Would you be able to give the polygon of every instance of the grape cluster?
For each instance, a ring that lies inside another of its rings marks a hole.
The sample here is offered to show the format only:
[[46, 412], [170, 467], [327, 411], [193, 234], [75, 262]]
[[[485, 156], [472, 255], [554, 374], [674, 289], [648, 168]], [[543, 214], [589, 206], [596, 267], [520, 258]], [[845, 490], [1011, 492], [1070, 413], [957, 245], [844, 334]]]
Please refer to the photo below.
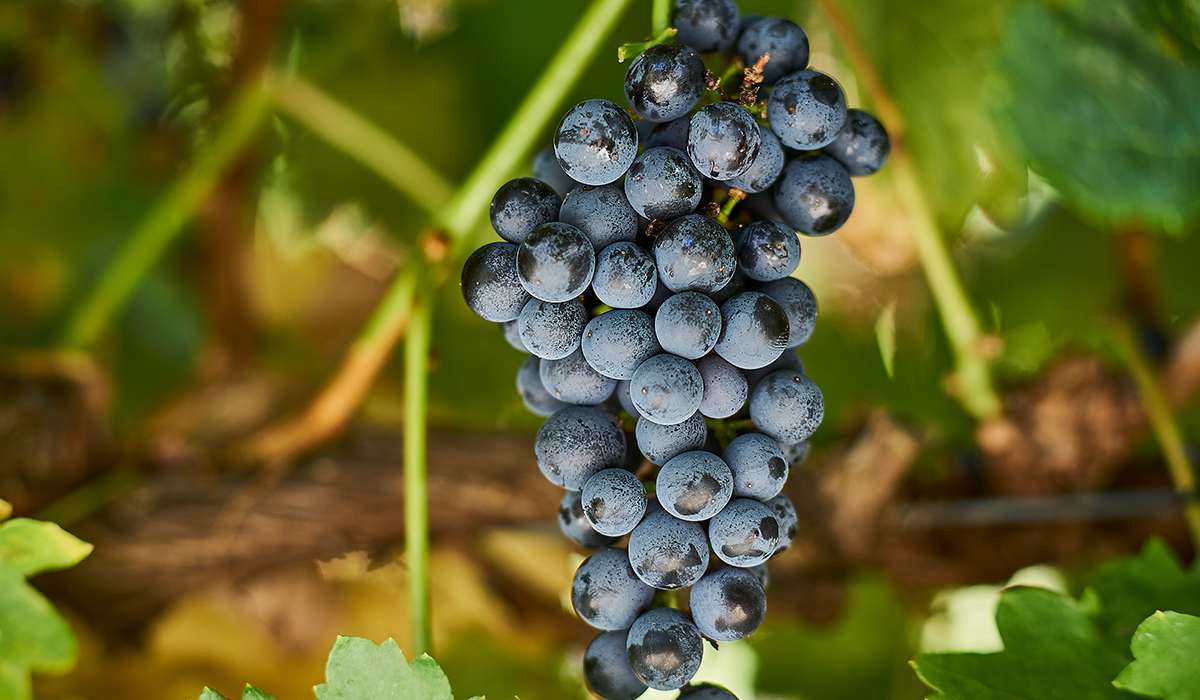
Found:
[[[571, 590], [578, 617], [602, 631], [587, 649], [583, 670], [593, 692], [608, 700], [632, 700], [649, 687], [706, 700], [727, 700], [733, 696], [715, 685], [687, 685], [700, 665], [703, 643], [741, 640], [756, 630], [766, 614], [766, 561], [789, 546], [796, 533], [797, 511], [782, 490], [790, 470], [801, 462], [824, 413], [823, 399], [795, 351], [810, 338], [819, 311], [811, 288], [793, 276], [802, 255], [799, 236], [827, 236], [845, 223], [855, 203], [851, 177], [878, 171], [888, 155], [888, 136], [874, 116], [848, 108], [841, 87], [831, 77], [808, 68], [808, 38], [799, 26], [783, 18], [740, 17], [734, 0], [678, 0], [673, 15], [679, 43], [654, 44], [630, 62], [623, 90], [631, 112], [604, 98], [583, 101], [562, 117], [552, 145], [534, 158], [533, 176], [502, 185], [491, 203], [491, 222], [503, 241], [486, 244], [471, 255], [462, 272], [463, 298], [475, 314], [500, 325], [509, 344], [529, 354], [517, 373], [517, 388], [528, 409], [546, 418], [535, 441], [536, 462], [547, 479], [566, 490], [558, 514], [563, 534], [595, 552], [579, 566]], [[705, 60], [742, 79], [737, 98], [726, 98]], [[688, 588], [685, 614], [668, 592]]]

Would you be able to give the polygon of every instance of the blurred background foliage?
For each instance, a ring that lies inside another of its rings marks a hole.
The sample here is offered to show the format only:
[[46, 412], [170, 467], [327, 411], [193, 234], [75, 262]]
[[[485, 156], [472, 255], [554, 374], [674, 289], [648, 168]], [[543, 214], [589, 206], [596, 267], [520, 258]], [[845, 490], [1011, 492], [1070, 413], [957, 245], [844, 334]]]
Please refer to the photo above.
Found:
[[[742, 13], [790, 17], [805, 28], [813, 45], [812, 64], [840, 80], [853, 107], [880, 107], [857, 61], [868, 60], [904, 124], [897, 133], [983, 331], [980, 347], [1001, 394], [1033, 385], [1065, 357], [1094, 354], [1119, 375], [1125, 366], [1113, 321], [1135, 328], [1138, 350], [1152, 363], [1169, 358], [1200, 312], [1200, 4], [1195, 0], [741, 0]], [[531, 0], [8, 0], [0, 5], [0, 348], [4, 353], [3, 398], [39, 420], [39, 402], [54, 402], [21, 383], [24, 359], [55, 348], [66, 324], [125, 241], [213, 135], [236, 93], [264, 67], [303, 78], [407, 145], [453, 183], [467, 177], [579, 17], [580, 4]], [[324, 383], [428, 225], [428, 214], [375, 173], [285, 115], [273, 114], [181, 237], [158, 262], [88, 356], [104, 390], [89, 409], [115, 447], [89, 474], [138, 463], [153, 472], [226, 470], [220, 445], [299, 409]], [[880, 408], [923, 438], [916, 485], [951, 476], [977, 478], [982, 461], [977, 421], [955, 398], [955, 361], [913, 244], [914, 213], [892, 167], [857, 183], [857, 210], [847, 227], [827, 239], [805, 239], [799, 272], [821, 301], [821, 321], [801, 357], [826, 398], [825, 421], [813, 440], [815, 454], [842, 448]], [[247, 679], [281, 697], [307, 697], [335, 633], [405, 639], [404, 569], [395, 563], [373, 569], [355, 556], [184, 596], [147, 628], [132, 647], [114, 646], [76, 614], [82, 661], [72, 677], [41, 680], [40, 697], [193, 697], [205, 683], [230, 694]], [[469, 553], [439, 548], [434, 565], [435, 647], [457, 694], [536, 699], [583, 696], [577, 663], [583, 647], [518, 616], [479, 561], [505, 568], [551, 607], [559, 605], [578, 555], [534, 527], [486, 534]], [[902, 585], [870, 569], [852, 573], [837, 614], [818, 622], [781, 614], [745, 647], [727, 644], [705, 669], [760, 698], [917, 698], [924, 691], [905, 663], [919, 649], [935, 589]], [[532, 433], [541, 421], [525, 410], [512, 385], [522, 357], [463, 305], [456, 284], [439, 290], [429, 399], [431, 424], [438, 431]], [[615, 46], [649, 34], [650, 2], [635, 1], [565, 104], [597, 96], [619, 101], [625, 68], [614, 60]], [[63, 448], [24, 444], [34, 432], [2, 410], [5, 450], [43, 454], [39, 474], [5, 475], [0, 498], [46, 505], [33, 494], [62, 458]], [[358, 421], [394, 429], [403, 415], [399, 352], [364, 401]], [[823, 6], [838, 7], [866, 53], [852, 56]], [[1175, 406], [1186, 443], [1200, 435], [1200, 411], [1195, 402]], [[1136, 438], [1129, 459], [1162, 471], [1153, 440]], [[482, 224], [468, 250], [495, 235]]]

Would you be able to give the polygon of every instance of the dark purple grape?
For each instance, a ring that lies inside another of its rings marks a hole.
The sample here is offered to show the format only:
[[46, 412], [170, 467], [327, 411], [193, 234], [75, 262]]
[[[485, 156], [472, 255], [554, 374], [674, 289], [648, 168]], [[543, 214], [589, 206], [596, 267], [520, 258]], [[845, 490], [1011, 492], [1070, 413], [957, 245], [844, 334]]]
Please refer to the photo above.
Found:
[[711, 683], [702, 683], [686, 686], [681, 689], [681, 693], [676, 700], [738, 700], [738, 698], [725, 688]]
[[791, 228], [781, 223], [770, 221], [758, 221], [744, 227], [742, 235], [738, 243], [737, 252], [740, 269], [749, 279], [764, 282], [788, 277], [798, 266], [801, 255], [800, 243], [796, 232]]
[[559, 221], [576, 227], [591, 240], [597, 252], [619, 241], [633, 241], [638, 232], [637, 214], [630, 205], [621, 187], [614, 185], [593, 186], [581, 185], [570, 192], [562, 204]]
[[779, 524], [779, 541], [775, 549], [775, 554], [784, 551], [794, 540], [798, 525], [798, 517], [794, 506], [789, 497], [781, 493], [763, 503], [774, 513]]
[[625, 193], [631, 206], [642, 216], [654, 220], [670, 220], [693, 212], [699, 204], [702, 194], [701, 179], [684, 153], [669, 147], [649, 148], [636, 159], [630, 168], [624, 183]]
[[767, 599], [763, 587], [755, 575], [742, 568], [720, 567], [702, 577], [690, 591], [689, 606], [692, 618], [700, 632], [707, 638], [720, 642], [732, 642], [746, 638], [761, 626], [767, 610]]
[[493, 228], [503, 239], [511, 243], [520, 244], [533, 231], [544, 224], [557, 221], [559, 217], [561, 198], [550, 185], [533, 178], [517, 178], [502, 185], [496, 193], [491, 203], [490, 217]]
[[760, 150], [761, 138], [759, 126], [745, 108], [733, 102], [717, 102], [705, 106], [692, 117], [688, 135], [688, 154], [693, 164], [702, 175], [720, 181], [726, 181], [741, 175], [749, 170]]
[[506, 342], [515, 349], [523, 353], [528, 353], [529, 351], [520, 338], [517, 318], [512, 320], [498, 323], [502, 332]]
[[629, 66], [624, 83], [625, 96], [636, 114], [649, 122], [668, 122], [686, 115], [699, 101], [705, 89], [704, 80], [705, 66], [698, 54], [692, 49], [682, 44], [655, 44], [637, 56]]
[[813, 236], [824, 236], [833, 233], [847, 221], [852, 212], [855, 201], [855, 192], [850, 176], [841, 165], [827, 155], [800, 156], [786, 166], [776, 188], [775, 203], [786, 223], [802, 233]]
[[712, 219], [702, 215], [690, 214], [674, 220], [664, 228], [655, 242], [653, 250], [660, 281], [673, 292], [694, 291], [709, 293], [717, 292], [729, 282], [736, 268], [736, 254], [733, 243], [726, 230]]
[[[670, 147], [686, 154], [688, 135], [691, 120], [690, 116], [682, 116], [676, 120], [655, 125], [645, 144], [647, 150], [660, 147]], [[688, 162], [690, 167], [690, 158]]]
[[727, 504], [733, 493], [732, 473], [724, 461], [712, 453], [698, 450], [681, 453], [669, 460], [660, 470], [656, 480], [656, 494], [659, 502], [665, 510], [681, 520], [694, 521], [707, 520], [720, 511]]
[[711, 298], [698, 292], [682, 292], [667, 299], [659, 308], [654, 317], [654, 330], [659, 343], [666, 352], [691, 360], [698, 359], [711, 351], [720, 336], [721, 328], [721, 316], [719, 307]]
[[630, 665], [627, 647], [628, 630], [604, 631], [592, 641], [585, 652], [583, 667], [585, 680], [593, 693], [605, 700], [634, 700], [645, 692], [647, 687], [637, 676]]
[[725, 563], [739, 567], [748, 567], [763, 563], [773, 554], [779, 539], [779, 524], [772, 510], [761, 502], [745, 498], [736, 498], [731, 500], [725, 508], [711, 519], [708, 526], [708, 534], [714, 553]]
[[745, 66], [753, 66], [764, 54], [769, 53], [770, 57], [763, 69], [763, 86], [770, 86], [785, 75], [805, 69], [809, 60], [809, 43], [806, 35], [800, 27], [789, 20], [777, 16], [759, 21], [743, 30], [738, 40], [737, 48]]
[[709, 550], [703, 527], [699, 523], [680, 520], [661, 508], [649, 510], [643, 520], [630, 534], [629, 545], [629, 558], [635, 572], [642, 581], [655, 588], [669, 590], [691, 586], [702, 576], [709, 563]]
[[678, 30], [676, 40], [702, 53], [718, 51], [722, 52], [731, 48], [737, 39], [737, 35], [740, 22], [738, 6], [734, 0], [678, 0], [675, 4], [671, 25]]
[[583, 487], [582, 496], [585, 514], [594, 529], [603, 535], [618, 536], [629, 534], [641, 520], [646, 511], [647, 497], [643, 483], [627, 469], [605, 469], [593, 475]]
[[603, 185], [614, 182], [624, 175], [636, 156], [638, 148], [638, 137], [632, 121], [626, 112], [610, 101], [597, 99], [581, 102], [566, 113], [559, 125], [554, 138], [555, 155], [565, 174], [582, 184]]
[[819, 426], [823, 417], [824, 406], [822, 394], [812, 380], [794, 370], [780, 370], [765, 377], [751, 392], [750, 403], [750, 415], [755, 425], [760, 431], [781, 443], [790, 444], [807, 440]]
[[650, 302], [657, 288], [657, 270], [652, 256], [634, 242], [617, 242], [603, 249], [597, 256], [597, 264], [591, 287], [601, 302], [616, 309], [634, 309], [642, 307]]
[[527, 409], [540, 416], [549, 416], [560, 409], [565, 408], [567, 404], [555, 398], [545, 387], [540, 378], [540, 359], [530, 354], [522, 364], [518, 371], [516, 385], [523, 402]]
[[655, 338], [653, 321], [648, 314], [636, 309], [614, 309], [592, 319], [585, 328], [582, 339], [582, 352], [588, 363], [600, 374], [618, 380], [632, 379], [637, 369], [648, 359], [662, 350]]
[[[787, 316], [789, 329], [787, 347], [792, 348], [799, 347], [809, 340], [817, 322], [819, 313], [818, 302], [810, 287], [800, 280], [792, 277], [788, 277], [759, 285], [755, 288], [779, 303]], [[803, 372], [802, 363], [797, 367], [790, 367]]]
[[580, 491], [567, 491], [560, 503], [558, 514], [558, 521], [560, 530], [564, 536], [583, 547], [594, 548], [607, 546], [614, 543], [617, 538], [604, 536], [598, 533], [592, 528], [583, 511]]
[[641, 308], [648, 313], [655, 313], [667, 299], [675, 293], [664, 285], [661, 278], [657, 278], [655, 292], [650, 302]]
[[746, 280], [743, 274], [736, 269], [734, 273], [726, 284], [718, 290], [708, 294], [719, 306], [735, 296], [746, 291]]
[[635, 419], [639, 419], [640, 415], [632, 402], [630, 395], [630, 381], [626, 380], [622, 380], [618, 382], [617, 388], [614, 393], [619, 402], [620, 407], [627, 413]]
[[579, 347], [581, 337], [587, 322], [587, 311], [579, 300], [575, 299], [559, 304], [530, 299], [521, 312], [518, 321], [519, 334], [522, 341], [532, 354], [544, 359], [560, 359], [569, 355]]
[[785, 158], [784, 151], [778, 139], [770, 129], [759, 126], [761, 143], [758, 154], [749, 168], [743, 173], [725, 182], [728, 187], [739, 189], [749, 194], [758, 193], [768, 190], [777, 180], [784, 166]]
[[805, 372], [803, 363], [796, 350], [785, 350], [777, 360], [762, 368], [746, 371], [745, 374], [750, 391], [766, 376], [780, 369], [790, 369], [801, 373]]
[[816, 150], [829, 144], [837, 138], [845, 120], [847, 111], [845, 95], [836, 81], [827, 75], [813, 70], [801, 70], [778, 80], [772, 89], [768, 103], [768, 117], [773, 131], [784, 145], [797, 150]]
[[660, 354], [648, 359], [639, 366], [631, 379], [630, 392], [632, 401], [641, 415], [650, 420], [663, 425], [673, 425], [685, 421], [697, 411], [703, 395], [703, 382], [698, 370], [684, 358], [668, 354]]
[[795, 468], [807, 461], [810, 450], [810, 442], [806, 440], [798, 443], [781, 443], [780, 448], [789, 465], [789, 468]]
[[721, 309], [723, 327], [721, 336], [714, 349], [716, 353], [736, 367], [743, 369], [754, 369], [765, 366], [779, 357], [786, 347], [788, 336], [788, 322], [786, 314], [780, 304], [764, 294], [752, 291], [743, 293], [722, 304]]
[[535, 439], [535, 452], [539, 468], [552, 483], [570, 490], [580, 490], [591, 476], [600, 470], [621, 466], [625, 458], [626, 440], [618, 422], [614, 417], [599, 408], [587, 406], [568, 406], [551, 415], [540, 428]]
[[703, 395], [699, 410], [702, 415], [717, 419], [727, 418], [736, 414], [747, 401], [749, 390], [743, 372], [716, 354], [711, 354], [701, 358], [694, 363], [701, 375], [704, 386]]
[[847, 118], [837, 138], [821, 150], [841, 164], [851, 176], [863, 176], [872, 174], [880, 169], [885, 163], [890, 151], [890, 139], [882, 124], [872, 114], [856, 109], [850, 109], [847, 113]]
[[605, 630], [617, 630], [629, 628], [649, 606], [654, 596], [654, 589], [642, 582], [634, 573], [626, 549], [610, 547], [601, 549], [583, 561], [575, 573], [572, 585], [572, 604], [579, 617], [591, 626]]
[[[767, 564], [761, 564], [743, 569], [754, 575], [759, 582], [765, 592], [769, 590], [770, 578], [769, 568]], [[776, 553], [782, 551], [780, 546], [776, 546]], [[782, 542], [782, 533], [781, 540]]]
[[567, 357], [555, 360], [540, 359], [539, 375], [546, 390], [555, 398], [565, 403], [581, 405], [597, 405], [611, 396], [615, 388], [616, 380], [597, 372], [588, 362], [581, 350], [577, 349]]
[[765, 501], [774, 497], [781, 491], [788, 477], [788, 464], [778, 444], [772, 439], [762, 433], [748, 433], [738, 437], [731, 441], [721, 456], [730, 469], [733, 475], [735, 497], [748, 498]]
[[627, 652], [632, 667], [639, 678], [648, 686], [657, 690], [674, 690], [689, 682], [699, 669], [703, 655], [703, 640], [695, 624], [681, 612], [672, 608], [657, 608], [642, 615], [630, 628], [627, 639]]
[[560, 198], [564, 198], [576, 187], [580, 184], [566, 175], [556, 158], [553, 147], [546, 147], [537, 153], [533, 161], [532, 167], [533, 177], [544, 182], [553, 188]]
[[477, 315], [486, 320], [500, 322], [516, 319], [530, 297], [520, 283], [517, 272], [517, 261], [518, 247], [510, 243], [495, 242], [482, 246], [469, 257], [463, 268], [461, 283], [461, 289], [467, 306]]
[[661, 425], [642, 417], [638, 418], [635, 431], [638, 448], [642, 455], [653, 464], [661, 466], [677, 455], [688, 451], [702, 449], [707, 439], [707, 427], [703, 415], [698, 412], [691, 417], [680, 423], [672, 425]]
[[550, 302], [564, 302], [579, 296], [587, 289], [591, 282], [596, 262], [595, 249], [588, 237], [575, 227], [554, 221], [541, 226], [527, 236], [519, 248], [517, 256], [517, 274], [523, 288], [535, 298]]

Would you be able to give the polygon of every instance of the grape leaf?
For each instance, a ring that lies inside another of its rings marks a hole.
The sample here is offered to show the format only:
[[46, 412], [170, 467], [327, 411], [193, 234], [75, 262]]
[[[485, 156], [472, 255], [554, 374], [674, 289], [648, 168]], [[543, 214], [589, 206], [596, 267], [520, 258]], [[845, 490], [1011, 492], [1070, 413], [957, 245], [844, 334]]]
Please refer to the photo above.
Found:
[[1113, 644], [1124, 650], [1129, 649], [1129, 640], [1143, 620], [1158, 610], [1171, 610], [1200, 616], [1200, 576], [1195, 572], [1185, 572], [1180, 562], [1162, 540], [1154, 538], [1146, 543], [1139, 554], [1122, 558], [1099, 567], [1088, 579], [1081, 605], [1090, 612], [1101, 633]]
[[26, 582], [25, 578], [16, 571], [0, 566], [0, 661], [47, 671], [67, 670], [74, 662], [77, 651], [77, 644], [69, 626], [48, 600]]
[[230, 700], [218, 692], [206, 686], [201, 692], [198, 700]]
[[1131, 700], [1137, 696], [1114, 687], [1111, 681], [1127, 662], [1100, 637], [1088, 616], [1069, 598], [1045, 589], [1015, 586], [1002, 592], [996, 615], [997, 626], [1004, 645], [1004, 651], [991, 654], [963, 653], [921, 654], [912, 663], [922, 681], [937, 691], [934, 700], [1012, 700], [1016, 698], [1040, 699], [1049, 697], [1076, 700]]
[[1177, 232], [1200, 213], [1200, 106], [1194, 97], [1200, 93], [1200, 54], [1194, 44], [1195, 12], [1178, 0], [1072, 0], [1052, 6], [1027, 1], [1011, 16], [999, 56], [1008, 91], [1005, 110], [1038, 172], [1092, 218], [1114, 224], [1139, 222]]
[[65, 531], [55, 523], [19, 518], [0, 524], [0, 565], [16, 571], [25, 576], [32, 576], [45, 571], [69, 568], [77, 564], [91, 552], [93, 547]]
[[243, 691], [242, 698], [241, 700], [276, 700], [275, 697], [253, 686], [248, 684]]
[[1132, 642], [1132, 649], [1135, 660], [1124, 669], [1114, 682], [1117, 687], [1167, 700], [1200, 700], [1200, 626], [1200, 618], [1169, 611], [1154, 613], [1139, 626]]
[[443, 671], [431, 657], [423, 655], [408, 663], [396, 642], [390, 638], [377, 647], [370, 639], [339, 636], [330, 653], [326, 668], [326, 683], [313, 688], [318, 700], [348, 700], [364, 698], [375, 700], [453, 700], [449, 683]]

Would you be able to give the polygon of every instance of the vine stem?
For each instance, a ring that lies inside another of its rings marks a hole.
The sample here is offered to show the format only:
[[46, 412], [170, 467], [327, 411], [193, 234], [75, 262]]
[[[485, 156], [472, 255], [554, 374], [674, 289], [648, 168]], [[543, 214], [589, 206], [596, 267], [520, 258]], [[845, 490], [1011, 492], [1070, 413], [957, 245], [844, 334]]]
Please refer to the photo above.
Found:
[[427, 438], [428, 360], [431, 344], [432, 294], [422, 294], [414, 298], [405, 346], [403, 406], [404, 511], [405, 519], [406, 561], [408, 566], [413, 650], [413, 658], [432, 650], [431, 629], [427, 480]]
[[158, 202], [102, 273], [92, 291], [68, 319], [59, 343], [66, 347], [89, 348], [94, 344], [116, 314], [126, 303], [157, 261], [214, 189], [225, 169], [259, 128], [267, 112], [267, 101], [259, 85], [255, 83], [247, 86], [234, 100], [228, 115], [209, 146], [201, 151], [189, 167]]
[[672, 0], [654, 0], [652, 8], [652, 35], [659, 36], [669, 27], [672, 7], [673, 4]]
[[1133, 377], [1150, 426], [1162, 450], [1165, 463], [1176, 491], [1183, 500], [1184, 515], [1194, 550], [1200, 551], [1200, 498], [1197, 493], [1196, 478], [1193, 467], [1188, 458], [1180, 430], [1171, 410], [1161, 383], [1137, 345], [1132, 331], [1127, 323], [1117, 323], [1113, 329], [1113, 335]]
[[965, 409], [978, 419], [987, 419], [999, 415], [1002, 404], [993, 386], [984, 349], [985, 345], [980, 323], [973, 309], [931, 208], [920, 185], [904, 136], [906, 129], [903, 116], [888, 92], [868, 53], [845, 15], [834, 0], [815, 0], [842, 45], [882, 121], [887, 127], [892, 138], [891, 168], [898, 197], [909, 215], [913, 239], [920, 262], [956, 359], [956, 369], [953, 386], [955, 394]]

